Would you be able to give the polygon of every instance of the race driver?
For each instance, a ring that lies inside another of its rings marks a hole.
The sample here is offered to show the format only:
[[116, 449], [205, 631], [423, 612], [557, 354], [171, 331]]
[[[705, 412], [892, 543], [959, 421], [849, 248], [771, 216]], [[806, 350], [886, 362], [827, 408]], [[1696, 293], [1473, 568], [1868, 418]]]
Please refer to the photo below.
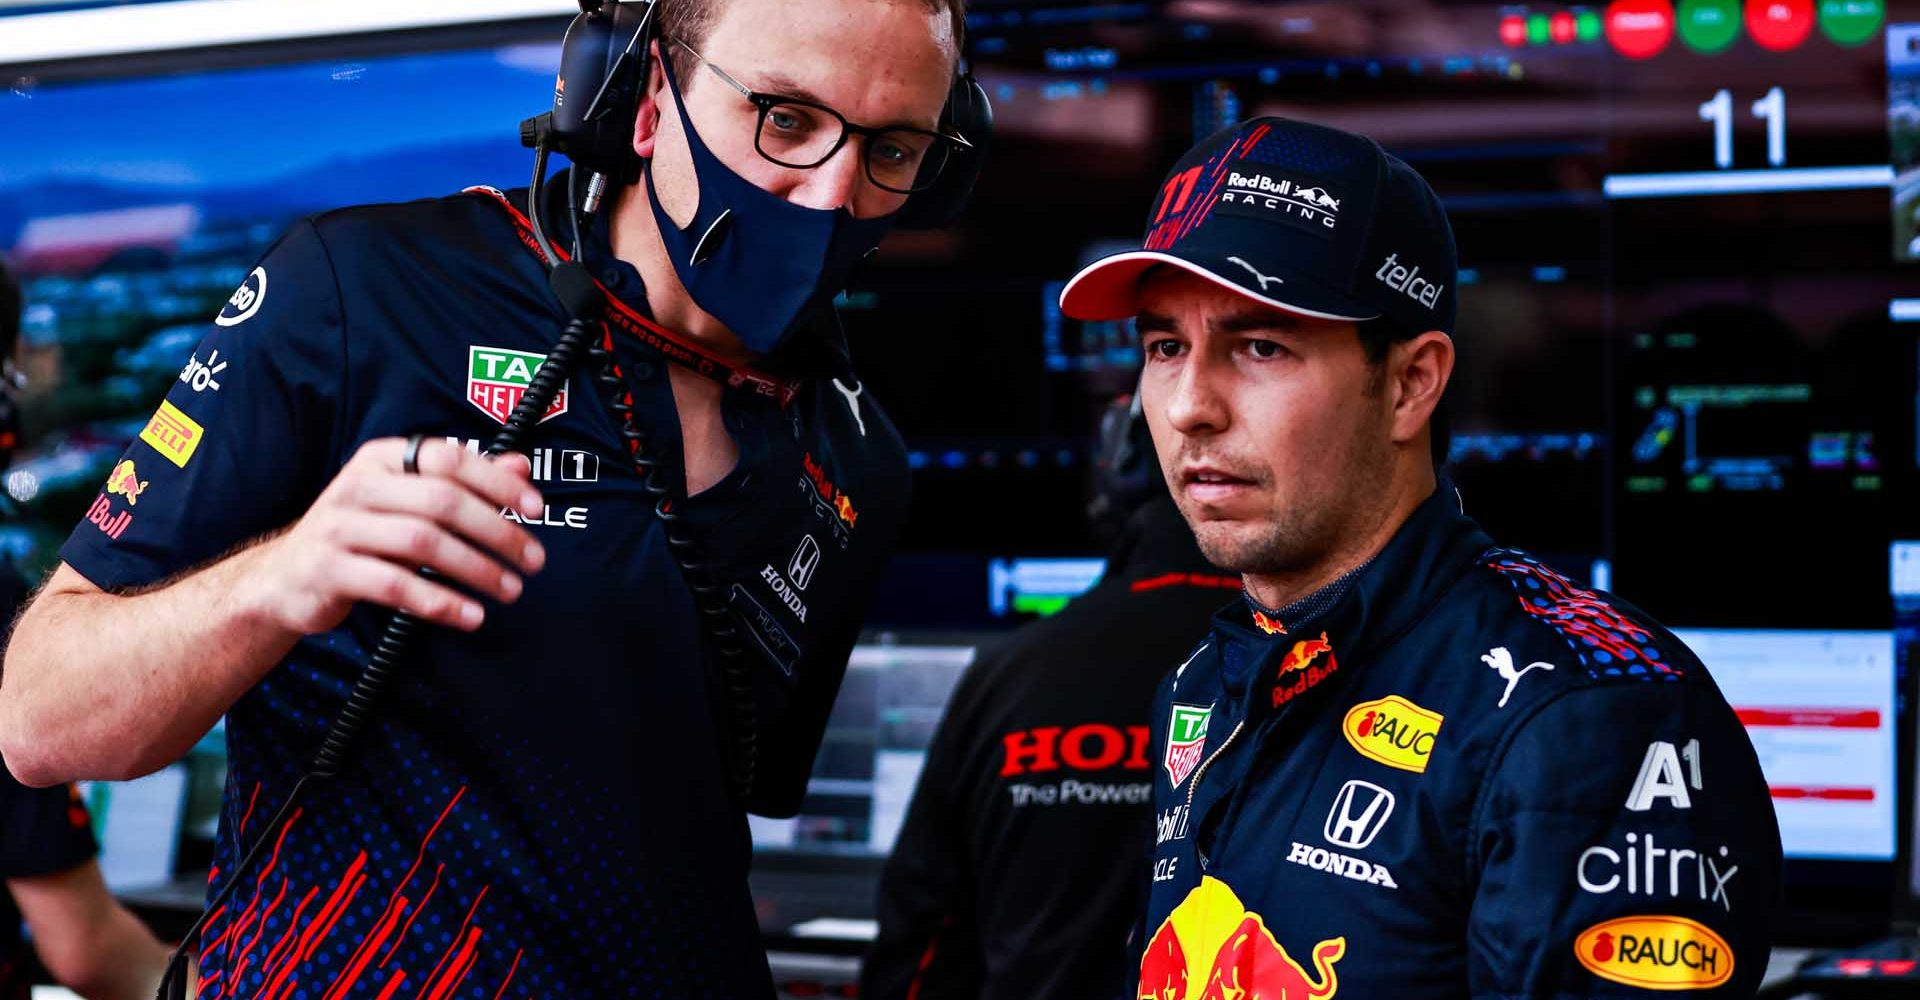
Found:
[[1459, 493], [1436, 475], [1429, 422], [1452, 373], [1457, 257], [1443, 208], [1422, 177], [1367, 138], [1302, 122], [1261, 117], [1214, 134], [1177, 162], [1152, 206], [1143, 247], [1093, 263], [1064, 288], [1062, 309], [1083, 320], [1135, 319], [1146, 359], [1140, 392], [1172, 494], [1210, 561], [1243, 574], [1245, 598], [1216, 615], [1210, 635], [1162, 682], [1152, 722], [1157, 825], [1134, 996], [1156, 1000], [1208, 997], [1556, 998], [1661, 995], [1752, 996], [1765, 967], [1782, 853], [1767, 786], [1741, 724], [1695, 656], [1642, 612], [1493, 542], [1463, 512]]
[[[918, 183], [913, 162], [936, 142], [903, 148], [893, 129], [939, 130], [963, 23], [959, 0], [667, 0], [650, 76], [637, 103], [631, 150], [649, 165], [584, 235], [586, 264], [606, 300], [614, 365], [579, 369], [533, 431], [531, 460], [481, 457], [566, 321], [520, 212], [526, 195], [475, 191], [436, 200], [332, 212], [296, 225], [251, 273], [61, 551], [64, 560], [18, 629], [0, 690], [0, 751], [26, 783], [137, 776], [173, 760], [225, 713], [230, 769], [212, 881], [220, 889], [244, 848], [268, 836], [270, 849], [202, 935], [202, 996], [766, 997], [773, 991], [748, 886], [747, 811], [794, 813], [877, 572], [903, 519], [908, 476], [901, 439], [853, 374], [828, 301]], [[267, 831], [396, 606], [428, 620], [340, 776], [314, 785], [280, 829]], [[739, 726], [733, 681], [708, 665], [718, 640], [695, 603], [694, 583], [720, 593], [747, 664], [752, 730]], [[619, 403], [630, 408], [667, 494], [661, 514], [628, 453]], [[737, 787], [727, 763], [752, 743], [751, 784]], [[545, 192], [565, 219], [566, 176]], [[723, 240], [704, 217], [723, 209], [732, 222]], [[667, 515], [695, 546], [668, 544]], [[706, 256], [675, 252], [705, 234]]]

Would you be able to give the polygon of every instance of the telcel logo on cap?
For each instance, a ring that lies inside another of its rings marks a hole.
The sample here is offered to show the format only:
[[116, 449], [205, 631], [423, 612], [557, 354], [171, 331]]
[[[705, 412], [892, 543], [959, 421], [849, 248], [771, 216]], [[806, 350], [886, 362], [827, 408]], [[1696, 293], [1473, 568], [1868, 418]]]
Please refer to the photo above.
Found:
[[1420, 278], [1420, 266], [1410, 268], [1399, 263], [1397, 253], [1390, 253], [1374, 276], [1389, 287], [1409, 297], [1430, 309], [1436, 308], [1438, 299], [1445, 286]]

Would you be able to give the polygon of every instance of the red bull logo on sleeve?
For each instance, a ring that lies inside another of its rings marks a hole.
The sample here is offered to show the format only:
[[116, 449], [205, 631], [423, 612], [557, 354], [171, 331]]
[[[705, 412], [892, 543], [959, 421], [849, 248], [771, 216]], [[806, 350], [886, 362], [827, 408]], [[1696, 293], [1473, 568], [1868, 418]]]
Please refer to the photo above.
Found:
[[1361, 703], [1348, 710], [1342, 728], [1344, 736], [1353, 748], [1365, 757], [1394, 768], [1423, 774], [1431, 757], [1434, 740], [1444, 720], [1441, 714], [1423, 708], [1398, 695], [1390, 695], [1384, 698]]
[[139, 479], [133, 460], [120, 461], [110, 474], [106, 484], [107, 494], [123, 496], [130, 507], [137, 505], [137, 500], [148, 485], [148, 481]]
[[1615, 918], [1590, 927], [1576, 938], [1574, 948], [1578, 962], [1593, 974], [1609, 981], [1639, 988], [1662, 991], [1708, 989], [1729, 981], [1735, 968], [1732, 948], [1716, 933], [1701, 923], [1683, 917], [1662, 915]]
[[116, 513], [106, 493], [100, 493], [86, 511], [85, 520], [104, 532], [109, 538], [118, 540], [133, 520], [131, 511], [120, 511]]
[[1334, 965], [1345, 955], [1346, 943], [1344, 936], [1320, 941], [1311, 950], [1312, 976], [1277, 942], [1258, 913], [1249, 912], [1225, 882], [1207, 875], [1168, 916], [1150, 940], [1141, 960], [1138, 1000], [1332, 1000], [1339, 987]]
[[1180, 787], [1198, 765], [1201, 758], [1211, 713], [1211, 706], [1192, 706], [1175, 703], [1172, 708], [1163, 763], [1174, 789]]

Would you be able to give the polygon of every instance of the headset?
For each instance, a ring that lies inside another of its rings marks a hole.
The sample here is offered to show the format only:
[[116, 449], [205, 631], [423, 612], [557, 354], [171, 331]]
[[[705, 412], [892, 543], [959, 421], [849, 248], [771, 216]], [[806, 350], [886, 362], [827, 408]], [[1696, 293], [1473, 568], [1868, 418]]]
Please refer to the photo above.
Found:
[[[605, 300], [579, 258], [583, 217], [598, 212], [609, 183], [637, 183], [645, 164], [632, 152], [632, 131], [656, 33], [654, 18], [659, 0], [578, 0], [582, 12], [570, 24], [563, 46], [552, 111], [521, 122], [521, 142], [536, 151], [527, 217], [549, 272], [549, 282], [569, 318], [558, 341], [487, 451], [492, 455], [525, 450], [542, 414], [584, 361], [595, 361], [599, 388], [610, 393], [641, 479], [665, 528], [670, 551], [684, 573], [720, 666], [729, 718], [726, 769], [732, 791], [743, 799], [753, 791], [757, 759], [757, 728], [750, 669], [718, 584], [700, 558], [698, 543], [685, 535], [647, 436], [619, 395], [622, 385], [611, 354], [595, 341]], [[345, 764], [347, 753], [369, 722], [423, 623], [407, 611], [395, 611], [307, 770], [172, 954], [156, 995], [161, 1000], [183, 1000], [186, 986], [185, 957], [207, 922], [253, 868], [311, 782], [332, 779]], [[950, 157], [934, 185], [909, 197], [895, 224], [913, 228], [936, 228], [953, 223], [965, 206], [991, 138], [992, 112], [985, 92], [967, 69], [957, 66], [941, 123], [972, 144]], [[573, 247], [570, 260], [559, 261], [545, 233], [543, 193], [548, 156], [559, 151], [590, 175], [582, 201], [577, 170], [570, 174], [567, 195]], [[0, 392], [0, 434], [18, 412]]]
[[[647, 82], [653, 44], [659, 40], [656, 11], [666, 0], [578, 0], [582, 13], [573, 19], [563, 43], [552, 115], [522, 123], [522, 142], [563, 154], [587, 172], [623, 185], [637, 182], [644, 164], [631, 148], [637, 108]], [[958, 148], [950, 155], [930, 187], [913, 194], [897, 214], [896, 225], [926, 230], [951, 225], [963, 210], [986, 159], [992, 136], [993, 114], [988, 96], [963, 57], [956, 66], [939, 126], [963, 137], [972, 148]], [[589, 182], [587, 212], [596, 210], [607, 182]]]
[[1145, 415], [1138, 388], [1133, 393], [1118, 397], [1106, 407], [1099, 419], [1097, 448], [1093, 462], [1094, 494], [1087, 510], [1088, 518], [1098, 524], [1119, 525], [1148, 500], [1167, 492]]

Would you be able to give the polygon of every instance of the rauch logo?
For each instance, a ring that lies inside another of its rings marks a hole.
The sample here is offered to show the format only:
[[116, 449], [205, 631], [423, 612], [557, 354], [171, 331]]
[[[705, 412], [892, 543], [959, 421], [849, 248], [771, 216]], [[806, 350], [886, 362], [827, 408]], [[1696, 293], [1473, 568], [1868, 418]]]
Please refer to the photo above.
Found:
[[1444, 720], [1442, 715], [1425, 709], [1396, 694], [1380, 699], [1361, 703], [1348, 710], [1343, 723], [1343, 733], [1352, 747], [1364, 756], [1393, 768], [1419, 773], [1424, 772], [1430, 759], [1434, 740]]
[[1708, 989], [1728, 982], [1734, 971], [1734, 955], [1725, 940], [1705, 925], [1683, 917], [1662, 915], [1615, 918], [1592, 926], [1578, 936], [1575, 943], [1576, 957], [1587, 970], [1602, 978], [1625, 985], [1653, 990]]

